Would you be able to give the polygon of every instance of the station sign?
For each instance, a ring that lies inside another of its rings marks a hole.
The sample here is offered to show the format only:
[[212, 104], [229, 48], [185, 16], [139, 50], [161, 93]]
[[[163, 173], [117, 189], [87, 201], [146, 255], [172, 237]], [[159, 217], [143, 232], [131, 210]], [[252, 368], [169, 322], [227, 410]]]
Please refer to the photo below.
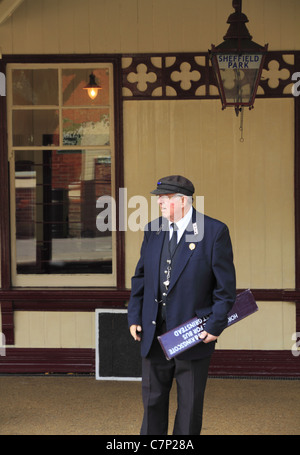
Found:
[[235, 69], [251, 69], [258, 70], [260, 66], [262, 58], [262, 54], [243, 54], [239, 55], [235, 54], [222, 54], [217, 54], [218, 63], [220, 70]]

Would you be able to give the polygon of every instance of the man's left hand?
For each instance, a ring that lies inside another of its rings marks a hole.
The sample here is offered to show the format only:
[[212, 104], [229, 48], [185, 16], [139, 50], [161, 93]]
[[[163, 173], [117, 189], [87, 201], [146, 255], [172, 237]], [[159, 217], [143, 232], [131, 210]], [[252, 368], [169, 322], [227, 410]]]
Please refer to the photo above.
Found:
[[210, 334], [205, 331], [204, 331], [200, 334], [199, 338], [204, 340], [202, 341], [205, 343], [209, 343], [213, 341], [216, 341], [218, 337]]

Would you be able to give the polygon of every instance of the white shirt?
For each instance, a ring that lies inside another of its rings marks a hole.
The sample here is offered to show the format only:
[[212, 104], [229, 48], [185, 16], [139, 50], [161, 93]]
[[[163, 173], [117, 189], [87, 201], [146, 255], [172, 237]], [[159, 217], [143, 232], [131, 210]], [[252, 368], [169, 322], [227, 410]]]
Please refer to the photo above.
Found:
[[[192, 217], [193, 208], [191, 205], [191, 207], [184, 217], [175, 223], [177, 227], [177, 243], [179, 242], [190, 221]], [[170, 240], [173, 234], [173, 228], [171, 225], [171, 223], [173, 222], [169, 221], [169, 230], [170, 232], [169, 234], [170, 238], [169, 236]]]

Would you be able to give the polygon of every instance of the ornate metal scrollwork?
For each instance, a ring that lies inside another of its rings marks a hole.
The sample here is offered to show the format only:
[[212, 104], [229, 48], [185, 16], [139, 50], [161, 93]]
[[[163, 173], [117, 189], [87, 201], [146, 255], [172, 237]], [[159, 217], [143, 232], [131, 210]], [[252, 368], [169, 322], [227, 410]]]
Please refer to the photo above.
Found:
[[[180, 99], [213, 99], [219, 96], [208, 53], [152, 54], [142, 54], [124, 55], [122, 59], [123, 67], [122, 71], [123, 83], [123, 100]], [[296, 54], [300, 54], [300, 51], [271, 51], [267, 53], [261, 80], [256, 97], [293, 97], [291, 90], [292, 84], [291, 75], [300, 69], [295, 66]]]

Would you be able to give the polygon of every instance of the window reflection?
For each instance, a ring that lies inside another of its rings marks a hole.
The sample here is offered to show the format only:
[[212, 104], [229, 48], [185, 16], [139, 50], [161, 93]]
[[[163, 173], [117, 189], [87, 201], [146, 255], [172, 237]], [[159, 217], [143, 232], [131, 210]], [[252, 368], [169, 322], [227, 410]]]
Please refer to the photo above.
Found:
[[[13, 265], [12, 280], [15, 285], [39, 284], [45, 285], [43, 275], [36, 278], [33, 275], [58, 274], [62, 277], [48, 276], [47, 283], [52, 286], [58, 284], [78, 286], [88, 282], [97, 285], [115, 285], [116, 267], [111, 261], [115, 254], [115, 236], [111, 231], [101, 232], [97, 228], [97, 219], [102, 209], [97, 208], [96, 201], [101, 196], [112, 196], [111, 156], [114, 156], [113, 131], [114, 114], [113, 91], [113, 67], [112, 63], [82, 64], [63, 63], [59, 64], [32, 64], [8, 66], [11, 95], [8, 112], [9, 155], [11, 176], [15, 184], [11, 186], [12, 208], [15, 218], [12, 224], [12, 261]], [[92, 72], [101, 88], [96, 99], [91, 100], [84, 89]], [[78, 281], [76, 274], [85, 275]], [[69, 275], [64, 282], [63, 274]], [[105, 274], [104, 279], [97, 275]]]
[[14, 125], [13, 140], [13, 146], [38, 146], [59, 145], [59, 115], [58, 110], [15, 110], [12, 115], [12, 120]]
[[15, 193], [16, 215], [16, 242], [17, 272], [21, 274], [84, 273], [112, 273], [112, 233], [108, 231], [103, 233], [98, 231], [96, 225], [96, 217], [100, 210], [96, 208], [96, 202], [99, 197], [105, 195], [111, 195], [111, 159], [109, 150], [63, 150], [21, 150], [15, 152]]
[[15, 69], [12, 71], [13, 93], [13, 104], [18, 106], [35, 105], [58, 105], [58, 76], [57, 69], [51, 69]]
[[109, 145], [109, 138], [110, 134], [109, 129], [109, 109], [83, 109], [79, 110], [75, 109], [63, 109], [63, 145], [78, 145], [85, 146], [89, 145], [94, 146], [98, 146]]
[[[63, 104], [65, 107], [78, 106], [98, 106], [100, 105], [105, 106], [109, 105], [109, 68], [71, 68], [69, 69], [62, 69]], [[95, 76], [96, 82], [102, 88], [98, 93], [97, 97], [93, 100], [90, 99], [86, 91], [82, 89], [89, 83], [89, 76], [92, 72]]]

